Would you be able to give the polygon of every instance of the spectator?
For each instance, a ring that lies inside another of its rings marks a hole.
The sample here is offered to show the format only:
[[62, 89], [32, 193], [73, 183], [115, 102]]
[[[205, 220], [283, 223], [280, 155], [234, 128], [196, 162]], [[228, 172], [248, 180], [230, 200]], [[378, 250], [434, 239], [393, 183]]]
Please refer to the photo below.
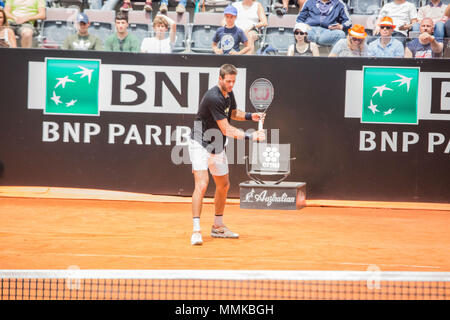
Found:
[[[225, 22], [225, 26], [218, 28], [214, 37], [212, 46], [214, 53], [219, 54], [233, 54], [231, 55], [240, 54], [238, 55], [246, 54], [250, 49], [247, 38], [243, 30], [239, 28], [235, 25], [235, 21], [237, 16], [237, 11], [236, 7], [230, 5], [224, 9]], [[241, 42], [245, 47], [240, 51], [240, 46]]]
[[294, 27], [295, 44], [290, 45], [288, 49], [287, 56], [319, 56], [319, 51], [317, 45], [313, 42], [309, 42], [307, 39], [308, 32], [311, 28], [309, 26], [303, 23], [297, 23]]
[[347, 39], [342, 39], [337, 42], [333, 47], [331, 53], [330, 51], [329, 57], [359, 57], [368, 55], [368, 48], [365, 40], [367, 35], [363, 26], [356, 23], [350, 30], [349, 28]]
[[450, 39], [450, 4], [448, 5], [447, 6], [445, 12], [445, 21], [446, 19], [445, 26], [445, 37], [447, 38], [447, 42], [449, 37]]
[[412, 3], [405, 0], [393, 0], [395, 1], [385, 4], [381, 9], [379, 14], [379, 18], [377, 22], [377, 26], [372, 34], [377, 35], [381, 32], [380, 31], [379, 24], [382, 18], [387, 16], [391, 17], [396, 28], [394, 31], [392, 36], [399, 39], [404, 45], [408, 35], [408, 31], [412, 29], [413, 24], [417, 22], [417, 11], [416, 6]]
[[102, 50], [102, 44], [101, 40], [97, 37], [93, 35], [89, 34], [88, 29], [90, 25], [88, 16], [84, 13], [79, 13], [77, 16], [77, 23], [76, 25], [77, 29], [77, 33], [69, 36], [65, 40], [62, 48], [68, 50], [86, 50], [97, 51]]
[[280, 2], [277, 2], [274, 4], [275, 12], [278, 15], [284, 15], [288, 13], [288, 7], [291, 2], [297, 4], [295, 5], [299, 7], [299, 12], [300, 12], [304, 4], [307, 0], [282, 0], [280, 4]]
[[393, 38], [392, 35], [396, 26], [394, 24], [392, 18], [388, 17], [383, 17], [378, 25], [380, 32], [380, 37], [368, 45], [368, 55], [374, 57], [404, 57], [404, 47], [402, 43], [398, 40]]
[[296, 20], [296, 21], [308, 24], [311, 28], [307, 39], [320, 45], [331, 46], [341, 39], [345, 39], [345, 32], [352, 24], [345, 4], [339, 0], [310, 0], [305, 3]]
[[[154, 17], [153, 26], [155, 36], [150, 38], [144, 38], [141, 45], [141, 52], [146, 53], [171, 53], [174, 45], [176, 41], [176, 23], [172, 19], [165, 15], [159, 14]], [[169, 37], [166, 38], [166, 32], [170, 29]]]
[[[119, 1], [120, 0], [107, 0], [103, 6], [103, 8], [101, 4], [103, 0], [94, 0], [92, 1], [99, 4], [94, 8], [97, 9], [110, 10], [114, 10], [114, 9]], [[124, 0], [122, 6], [120, 7], [120, 11], [127, 12], [131, 10], [133, 10], [130, 0]], [[144, 11], [151, 12], [152, 10], [152, 1], [150, 0], [146, 0], [144, 6]]]
[[405, 58], [429, 58], [438, 57], [442, 53], [443, 49], [443, 44], [437, 41], [433, 35], [434, 27], [433, 20], [430, 18], [424, 18], [420, 24], [420, 36], [414, 39], [408, 43], [405, 49]]
[[6, 16], [6, 14], [3, 9], [0, 9], [0, 47], [10, 47], [14, 48], [17, 47], [15, 36], [13, 31], [9, 27], [8, 22]]
[[116, 33], [109, 36], [105, 41], [105, 50], [109, 51], [124, 52], [139, 52], [140, 48], [140, 43], [136, 36], [132, 34], [128, 33], [128, 18], [126, 14], [120, 11], [116, 16], [115, 21]]
[[237, 27], [243, 30], [248, 40], [249, 45], [250, 49], [247, 54], [253, 54], [254, 52], [255, 43], [259, 38], [259, 33], [258, 29], [267, 26], [267, 19], [265, 14], [264, 9], [260, 2], [253, 0], [243, 0], [232, 4], [237, 10], [237, 17], [235, 23]]
[[6, 16], [10, 22], [10, 24], [15, 32], [20, 38], [21, 47], [26, 48], [31, 48], [32, 46], [33, 35], [35, 31], [36, 21], [45, 19], [45, 0], [7, 0], [4, 9]]
[[[181, 14], [185, 12], [186, 10], [186, 6], [187, 0], [180, 0], [175, 10], [178, 14]], [[168, 10], [168, 0], [161, 0], [159, 11], [162, 13], [166, 13]]]
[[[444, 37], [445, 29], [444, 23], [447, 19], [445, 15], [445, 10], [447, 6], [442, 3], [441, 0], [431, 0], [426, 5], [421, 7], [418, 11], [418, 20], [421, 21], [425, 18], [431, 18], [434, 23], [434, 35], [437, 41], [442, 42]], [[412, 31], [420, 31], [420, 25], [417, 21], [412, 27]]]

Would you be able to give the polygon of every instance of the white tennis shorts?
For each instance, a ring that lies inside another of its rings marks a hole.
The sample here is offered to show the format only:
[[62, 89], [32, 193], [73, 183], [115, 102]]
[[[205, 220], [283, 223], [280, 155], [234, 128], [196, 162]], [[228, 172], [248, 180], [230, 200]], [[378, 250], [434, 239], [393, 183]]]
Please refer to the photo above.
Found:
[[209, 169], [210, 173], [215, 176], [221, 176], [225, 175], [229, 173], [228, 167], [228, 163], [225, 150], [218, 154], [210, 154], [201, 144], [194, 140], [190, 138], [188, 148], [193, 171], [207, 170]]

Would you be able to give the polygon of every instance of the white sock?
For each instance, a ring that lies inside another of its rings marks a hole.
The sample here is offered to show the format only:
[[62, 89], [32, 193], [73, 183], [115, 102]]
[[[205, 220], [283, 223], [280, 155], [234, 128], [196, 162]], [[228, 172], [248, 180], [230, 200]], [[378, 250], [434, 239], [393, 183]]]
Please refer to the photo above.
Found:
[[215, 219], [214, 222], [215, 226], [223, 226], [223, 215], [215, 215]]
[[200, 218], [198, 217], [194, 218], [193, 219], [193, 232], [199, 232], [201, 231], [200, 224]]

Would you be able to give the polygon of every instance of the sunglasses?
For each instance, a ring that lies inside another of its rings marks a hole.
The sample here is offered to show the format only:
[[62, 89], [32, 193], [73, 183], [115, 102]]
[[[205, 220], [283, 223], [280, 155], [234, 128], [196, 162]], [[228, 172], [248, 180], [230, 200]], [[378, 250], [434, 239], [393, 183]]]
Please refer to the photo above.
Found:
[[352, 37], [352, 39], [351, 37], [352, 41], [357, 42], [361, 42], [365, 39], [363, 39]]
[[307, 35], [307, 33], [305, 32], [299, 31], [295, 31], [294, 34], [296, 35], [300, 35], [298, 34], [303, 35]]
[[380, 28], [383, 29], [390, 30], [393, 28], [389, 26], [381, 26]]

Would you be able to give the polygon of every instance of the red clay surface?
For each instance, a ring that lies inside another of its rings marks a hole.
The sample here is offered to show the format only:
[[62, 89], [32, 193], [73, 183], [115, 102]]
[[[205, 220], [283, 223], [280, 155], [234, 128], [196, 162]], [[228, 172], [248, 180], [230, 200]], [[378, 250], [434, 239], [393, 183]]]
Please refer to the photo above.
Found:
[[365, 271], [370, 266], [375, 265], [383, 271], [450, 271], [450, 211], [354, 208], [308, 207], [298, 211], [267, 211], [241, 210], [237, 204], [228, 204], [225, 211], [225, 223], [234, 231], [240, 233], [240, 239], [212, 239], [209, 234], [213, 218], [213, 204], [205, 204], [201, 221], [204, 244], [200, 247], [191, 247], [190, 240], [192, 225], [190, 204], [122, 201], [8, 198], [0, 198], [0, 234], [2, 246], [0, 253], [0, 269], [65, 269], [71, 266], [77, 266], [82, 269], [229, 269], [260, 270], [344, 270]]

